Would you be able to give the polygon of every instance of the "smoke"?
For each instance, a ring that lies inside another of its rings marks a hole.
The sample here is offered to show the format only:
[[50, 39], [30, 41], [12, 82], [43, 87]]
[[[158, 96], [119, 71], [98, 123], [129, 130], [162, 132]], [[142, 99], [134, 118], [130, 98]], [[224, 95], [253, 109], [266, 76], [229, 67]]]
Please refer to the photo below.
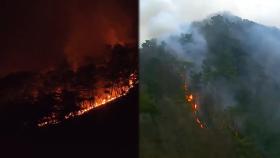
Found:
[[[244, 48], [249, 54], [252, 61], [256, 62], [259, 67], [250, 67], [249, 71], [251, 80], [250, 78], [251, 83], [248, 83], [247, 87], [252, 91], [260, 95], [259, 96], [258, 100], [260, 100], [261, 104], [262, 111], [266, 118], [264, 119], [271, 120], [269, 126], [274, 130], [279, 130], [279, 128], [275, 128], [273, 124], [278, 122], [280, 118], [280, 107], [278, 103], [279, 101], [280, 74], [279, 70], [280, 64], [280, 30], [274, 27], [267, 27], [263, 25], [254, 24], [248, 27], [244, 28], [246, 36], [242, 37], [244, 38], [239, 40], [243, 42]], [[260, 74], [255, 73], [258, 69], [262, 70], [264, 74], [262, 76], [266, 76], [267, 79], [262, 81], [261, 83], [257, 81], [261, 78]], [[242, 34], [236, 34], [238, 39]], [[259, 86], [255, 87], [256, 83], [260, 84]]]
[[177, 57], [185, 60], [189, 62], [195, 63], [194, 67], [197, 71], [201, 69], [202, 63], [204, 59], [207, 52], [207, 43], [205, 39], [201, 33], [195, 27], [189, 26], [179, 31], [174, 33], [174, 35], [169, 36], [165, 38], [161, 38], [162, 40], [166, 42], [166, 47], [167, 51], [174, 53]]
[[[143, 0], [140, 4], [141, 13], [140, 41], [143, 42], [147, 39], [153, 38], [157, 38], [161, 43], [163, 40], [166, 51], [177, 57], [178, 60], [187, 61], [191, 63], [195, 67], [187, 66], [187, 75], [189, 90], [198, 96], [199, 108], [198, 112], [202, 120], [206, 122], [207, 128], [219, 129], [232, 128], [231, 130], [241, 135], [241, 139], [245, 139], [250, 138], [249, 142], [266, 157], [279, 157], [278, 147], [280, 129], [278, 125], [280, 120], [280, 73], [279, 69], [280, 65], [280, 31], [278, 28], [265, 26], [265, 25], [280, 26], [279, 21], [276, 16], [279, 15], [280, 5], [278, 1], [254, 1], [250, 0], [242, 1], [219, 0], [201, 1], [179, 0], [175, 1]], [[227, 9], [230, 12], [219, 12]]]
[[136, 1], [120, 0], [122, 1], [112, 0], [98, 1], [84, 0], [79, 1], [73, 0], [64, 0], [58, 1], [54, 0], [44, 1], [38, 1], [30, 0], [24, 1], [17, 0], [13, 1], [7, 1], [1, 2], [1, 7], [0, 11], [2, 20], [1, 25], [1, 35], [0, 39], [1, 43], [0, 54], [0, 76], [19, 71], [38, 71], [55, 67], [63, 63], [69, 63], [73, 68], [83, 64], [85, 59], [91, 58], [96, 61], [100, 61], [104, 60], [104, 53], [107, 45], [130, 43], [136, 43], [138, 38], [137, 27], [138, 23], [137, 8], [138, 3]]
[[84, 58], [90, 57], [98, 59], [94, 61], [99, 61], [100, 59], [104, 59], [106, 49], [106, 45], [122, 44], [134, 42], [134, 44], [137, 40], [136, 31], [136, 23], [134, 19], [136, 16], [135, 10], [124, 11], [125, 7], [133, 8], [133, 4], [126, 5], [116, 1], [106, 1], [108, 2], [94, 1], [96, 2], [89, 1], [86, 3], [82, 3], [75, 1], [73, 1], [72, 5], [69, 6], [70, 18], [70, 30], [66, 44], [64, 50], [69, 62], [75, 67], [82, 64], [84, 62]]
[[63, 61], [64, 57], [63, 50], [64, 41], [67, 37], [67, 21], [64, 15], [64, 6], [60, 3], [52, 1], [6, 1], [1, 3], [0, 15], [2, 20], [1, 23], [1, 35], [0, 40], [1, 44], [0, 51], [0, 76], [17, 71], [34, 71], [46, 68], [59, 62]]
[[279, 69], [280, 65], [280, 30], [274, 27], [270, 27], [237, 17], [228, 12], [216, 13], [201, 21], [183, 25], [178, 26], [174, 28], [172, 33], [164, 33], [158, 36], [159, 42], [164, 42], [166, 51], [172, 54], [182, 61], [187, 61], [193, 65], [193, 67], [188, 67], [188, 76], [190, 87], [193, 83], [192, 78], [193, 73], [203, 75], [198, 82], [200, 86], [194, 90], [199, 94], [201, 110], [200, 113], [210, 122], [216, 118], [207, 118], [206, 113], [210, 111], [227, 111], [233, 108], [247, 110], [241, 112], [233, 118], [234, 123], [239, 129], [244, 131], [247, 127], [246, 122], [257, 119], [261, 119], [267, 121], [264, 125], [259, 125], [260, 127], [264, 126], [268, 127], [270, 131], [275, 131], [280, 130], [280, 128], [272, 126], [280, 120], [280, 108], [278, 104], [280, 96], [280, 73]]
[[279, 60], [280, 62], [280, 31], [276, 28], [270, 27], [272, 28], [268, 28], [262, 25], [254, 25], [252, 26], [244, 29], [247, 35], [246, 38], [240, 39], [244, 44], [246, 48], [246, 51], [249, 52], [253, 59], [259, 63], [264, 68], [265, 72], [269, 77], [275, 81], [280, 85], [280, 73], [278, 69], [280, 65]]
[[209, 1], [201, 0], [140, 0], [140, 10], [141, 14], [140, 19], [140, 39], [141, 43], [148, 39], [152, 38], [156, 38], [162, 34], [174, 32], [181, 23], [201, 20], [205, 18], [209, 15], [216, 12], [223, 11], [228, 11], [240, 17], [248, 19], [261, 23], [272, 26], [276, 26], [280, 27], [279, 17], [278, 16], [280, 13], [280, 4], [278, 0], [269, 0], [265, 1], [261, 0], [208, 0]]

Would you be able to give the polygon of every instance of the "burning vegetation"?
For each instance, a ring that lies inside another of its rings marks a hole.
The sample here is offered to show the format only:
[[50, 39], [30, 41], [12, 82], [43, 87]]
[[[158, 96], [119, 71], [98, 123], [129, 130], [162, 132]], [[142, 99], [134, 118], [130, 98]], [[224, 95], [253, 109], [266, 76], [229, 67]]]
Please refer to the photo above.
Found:
[[[127, 155], [137, 155], [137, 134], [138, 76], [138, 2], [134, 0], [49, 0], [30, 1], [14, 0], [1, 2], [1, 25], [0, 70], [0, 121], [1, 127], [0, 136], [2, 151], [7, 151], [7, 156], [2, 152], [1, 157], [31, 157], [40, 153], [48, 147], [48, 153], [53, 152], [49, 147], [57, 148], [66, 158], [70, 148], [81, 155], [85, 149], [82, 144], [96, 150], [91, 154], [97, 157], [100, 153], [117, 157], [136, 157]], [[87, 139], [80, 139], [80, 135], [87, 135]], [[16, 150], [21, 152], [10, 152]], [[59, 155], [56, 151], [55, 155]]]
[[138, 75], [136, 61], [137, 63], [137, 48], [132, 45], [125, 44], [121, 45], [117, 44], [117, 45], [107, 47], [107, 58], [101, 62], [97, 63], [92, 60], [86, 62], [75, 70], [69, 65], [65, 65], [39, 73], [21, 72], [9, 75], [1, 79], [1, 87], [0, 91], [2, 95], [1, 100], [2, 105], [6, 105], [7, 108], [12, 108], [19, 107], [25, 109], [26, 114], [22, 114], [22, 122], [19, 124], [27, 124], [34, 126], [43, 127], [48, 125], [57, 124], [65, 120], [79, 116], [93, 109], [104, 105], [128, 94], [133, 87], [138, 83]]
[[[113, 83], [116, 84], [112, 87], [99, 87], [98, 91], [101, 91], [97, 94], [96, 94], [91, 90], [85, 90], [79, 91], [78, 96], [80, 99], [80, 101], [76, 103], [77, 109], [73, 111], [68, 113], [62, 117], [59, 116], [59, 112], [56, 111], [51, 113], [50, 116], [46, 116], [39, 120], [38, 126], [41, 127], [52, 124], [56, 124], [66, 119], [74, 118], [74, 117], [82, 115], [87, 112], [95, 108], [106, 104], [107, 103], [111, 102], [129, 93], [130, 89], [132, 89], [137, 82], [137, 76], [135, 72], [129, 75], [129, 79], [127, 80], [123, 80], [118, 83]], [[61, 90], [60, 93], [56, 93], [57, 95], [56, 96], [58, 100], [62, 101], [61, 96]]]
[[190, 90], [188, 88], [187, 81], [185, 81], [185, 87], [184, 85], [185, 93], [185, 99], [187, 104], [191, 105], [193, 113], [194, 118], [196, 123], [197, 123], [200, 128], [206, 128], [206, 126], [199, 117], [199, 113], [198, 98], [194, 96]]
[[[242, 18], [226, 15], [216, 15], [202, 21], [193, 23], [181, 34], [174, 33], [170, 38], [148, 40], [142, 44], [140, 55], [140, 75], [141, 80], [140, 95], [140, 106], [143, 110], [140, 116], [140, 123], [142, 128], [140, 134], [142, 141], [140, 147], [143, 157], [152, 157], [149, 155], [157, 155], [153, 157], [238, 157], [280, 157], [279, 147], [280, 131], [279, 127], [274, 125], [279, 122], [279, 100], [280, 96], [279, 75], [279, 41], [280, 33], [279, 29], [268, 27]], [[186, 109], [184, 105], [191, 107]], [[200, 128], [208, 128], [202, 131]], [[186, 72], [188, 81], [185, 79]], [[205, 152], [200, 152], [202, 148]]]

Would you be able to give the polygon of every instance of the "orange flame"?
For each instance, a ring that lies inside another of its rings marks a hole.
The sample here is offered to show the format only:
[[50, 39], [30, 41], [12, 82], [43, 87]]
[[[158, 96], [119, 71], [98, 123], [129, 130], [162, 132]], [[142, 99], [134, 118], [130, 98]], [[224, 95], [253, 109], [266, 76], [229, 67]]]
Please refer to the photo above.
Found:
[[187, 102], [191, 102], [193, 99], [193, 95], [191, 93], [190, 97], [189, 95], [187, 100], [189, 101]]
[[[137, 82], [137, 77], [135, 73], [133, 73], [129, 76], [129, 80], [128, 85], [116, 87], [111, 89], [111, 93], [106, 95], [97, 96], [93, 97], [96, 99], [92, 100], [85, 100], [80, 103], [80, 105], [81, 109], [77, 111], [71, 112], [64, 116], [64, 119], [67, 120], [67, 119], [82, 115], [97, 107], [104, 105], [115, 100], [128, 94], [131, 88], [132, 89], [134, 87]], [[63, 120], [58, 120], [56, 114], [52, 112], [51, 116], [44, 117], [43, 119], [39, 121], [38, 126], [41, 127], [52, 124], [57, 124], [61, 122]]]
[[198, 110], [196, 109], [198, 108], [196, 102], [194, 105], [194, 110]]
[[204, 128], [205, 126], [202, 121], [201, 121], [197, 115], [198, 113], [198, 105], [195, 100], [195, 98], [193, 94], [191, 94], [187, 88], [187, 84], [185, 82], [185, 92], [186, 96], [185, 94], [186, 102], [188, 103], [192, 106], [193, 112], [195, 118], [195, 122], [198, 124], [200, 128]]

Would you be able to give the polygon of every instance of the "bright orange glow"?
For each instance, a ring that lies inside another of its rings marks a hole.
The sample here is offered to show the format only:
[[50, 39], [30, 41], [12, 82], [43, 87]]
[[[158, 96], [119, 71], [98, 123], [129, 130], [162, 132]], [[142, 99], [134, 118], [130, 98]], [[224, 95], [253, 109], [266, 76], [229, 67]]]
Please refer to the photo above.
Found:
[[[82, 115], [87, 112], [97, 107], [102, 106], [108, 103], [126, 95], [129, 93], [130, 89], [132, 89], [135, 85], [137, 81], [137, 79], [136, 74], [132, 73], [129, 77], [129, 81], [128, 85], [124, 85], [116, 86], [112, 88], [110, 88], [110, 93], [96, 96], [94, 96], [94, 99], [89, 99], [81, 101], [79, 106], [80, 108], [80, 110], [68, 113], [68, 114], [64, 116], [64, 119], [67, 120], [67, 119]], [[44, 117], [38, 124], [39, 128], [40, 127], [52, 124], [56, 124], [61, 122], [61, 120], [58, 120], [56, 114], [52, 112], [51, 116]], [[87, 98], [91, 98], [93, 96], [91, 96]]]
[[193, 96], [192, 93], [189, 97], [188, 95], [188, 102], [191, 102], [193, 100]]
[[196, 103], [196, 99], [194, 95], [187, 89], [187, 85], [185, 82], [185, 98], [187, 103], [190, 104], [193, 110], [193, 114], [195, 118], [195, 122], [197, 123], [200, 128], [204, 128], [205, 126], [203, 122], [201, 120], [198, 115], [198, 104]]

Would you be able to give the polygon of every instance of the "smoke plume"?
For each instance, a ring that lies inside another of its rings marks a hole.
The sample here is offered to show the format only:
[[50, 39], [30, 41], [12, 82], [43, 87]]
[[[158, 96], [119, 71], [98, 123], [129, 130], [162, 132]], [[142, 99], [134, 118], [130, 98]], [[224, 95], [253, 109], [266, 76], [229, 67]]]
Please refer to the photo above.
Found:
[[137, 43], [137, 5], [136, 1], [131, 1], [123, 0], [119, 1], [115, 0], [96, 1], [84, 0], [79, 1], [73, 0], [67, 0], [58, 1], [54, 0], [44, 1], [36, 1], [32, 0], [22, 1], [16, 0], [14, 1], [7, 1], [1, 2], [1, 7], [0, 11], [2, 20], [1, 25], [1, 35], [0, 40], [2, 44], [0, 50], [0, 77], [12, 72], [23, 71], [38, 71], [55, 67], [62, 64], [67, 64], [76, 67], [82, 64], [86, 58], [91, 58], [96, 61], [100, 61], [104, 60], [104, 55], [109, 47], [105, 45], [132, 43]]

